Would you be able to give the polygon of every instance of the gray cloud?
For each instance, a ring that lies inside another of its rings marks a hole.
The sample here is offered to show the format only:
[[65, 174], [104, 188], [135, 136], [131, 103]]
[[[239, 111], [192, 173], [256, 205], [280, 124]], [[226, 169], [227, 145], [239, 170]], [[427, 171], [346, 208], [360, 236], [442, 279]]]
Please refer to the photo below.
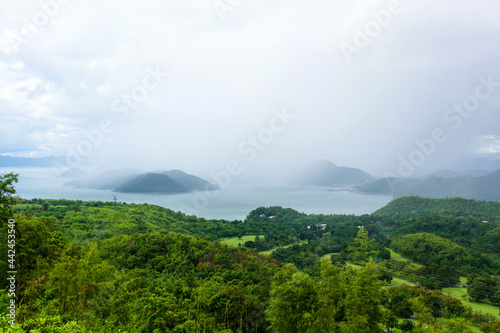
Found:
[[[24, 18], [31, 20], [41, 9], [38, 4], [9, 3], [0, 19], [0, 102], [0, 154], [15, 153], [30, 155], [64, 154], [86, 137], [81, 133], [97, 128], [103, 119], [109, 119], [115, 127], [92, 152], [92, 160], [133, 156], [159, 167], [177, 167], [200, 170], [215, 169], [237, 154], [237, 146], [268, 123], [274, 107], [287, 106], [297, 114], [297, 121], [278, 136], [259, 156], [259, 163], [289, 164], [317, 158], [327, 158], [338, 164], [358, 166], [378, 175], [395, 167], [399, 155], [409, 154], [415, 147], [414, 141], [425, 139], [434, 128], [450, 126], [442, 121], [444, 112], [473, 92], [480, 76], [492, 75], [500, 81], [498, 3], [487, 0], [459, 4], [450, 0], [438, 3], [427, 1], [414, 2], [400, 1], [403, 11], [348, 63], [339, 46], [342, 42], [352, 42], [358, 28], [363, 29], [373, 18], [371, 12], [387, 9], [389, 1], [334, 2], [323, 0], [306, 1], [243, 2], [220, 18], [210, 1], [108, 1], [104, 3], [93, 0], [82, 2], [74, 0], [60, 6], [53, 18], [30, 39], [16, 49], [5, 40], [26, 28]], [[499, 137], [500, 91], [489, 99], [456, 131], [449, 131], [448, 141], [439, 147], [429, 161], [433, 166], [460, 154], [485, 153], [492, 143], [478, 140], [486, 135]], [[147, 70], [158, 66], [171, 74], [123, 120], [112, 109], [113, 103], [142, 83]]]

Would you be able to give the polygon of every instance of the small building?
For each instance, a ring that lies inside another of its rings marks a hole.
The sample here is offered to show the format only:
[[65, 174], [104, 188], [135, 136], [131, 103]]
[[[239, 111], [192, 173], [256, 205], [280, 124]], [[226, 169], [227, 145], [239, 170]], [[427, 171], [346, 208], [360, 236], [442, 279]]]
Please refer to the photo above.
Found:
[[[326, 230], [326, 224], [315, 224], [314, 226], [319, 230]], [[310, 225], [306, 227], [309, 229], [311, 229], [311, 225]]]

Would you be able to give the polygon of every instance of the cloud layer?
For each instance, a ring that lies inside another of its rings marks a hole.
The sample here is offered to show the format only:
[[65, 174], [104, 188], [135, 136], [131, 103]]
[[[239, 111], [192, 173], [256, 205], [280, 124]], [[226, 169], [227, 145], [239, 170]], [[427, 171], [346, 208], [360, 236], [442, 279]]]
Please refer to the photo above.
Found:
[[[472, 94], [481, 78], [491, 76], [500, 83], [500, 25], [497, 15], [500, 4], [490, 0], [480, 0], [470, 4], [448, 0], [437, 3], [426, 0], [417, 3], [406, 1], [262, 1], [114, 1], [41, 0], [5, 4], [0, 19], [0, 153], [27, 156], [65, 155], [72, 151], [105, 121], [114, 128], [92, 148], [85, 160], [104, 163], [120, 157], [167, 168], [177, 167], [195, 171], [216, 168], [238, 154], [237, 147], [268, 125], [274, 114], [272, 109], [286, 107], [296, 115], [296, 120], [259, 153], [259, 163], [297, 163], [317, 158], [327, 158], [340, 165], [353, 165], [378, 174], [395, 167], [399, 156], [406, 156], [416, 149], [415, 140], [427, 139], [435, 128], [445, 128], [449, 137], [426, 162], [432, 165], [466, 154], [498, 152], [500, 87], [470, 115], [456, 131], [442, 118], [446, 111]], [[169, 74], [153, 89], [143, 88], [150, 71], [158, 69]], [[348, 60], [341, 48], [342, 43], [352, 45], [358, 49]], [[116, 110], [118, 105], [129, 105], [127, 116]], [[384, 15], [392, 7], [401, 9], [384, 20]]]

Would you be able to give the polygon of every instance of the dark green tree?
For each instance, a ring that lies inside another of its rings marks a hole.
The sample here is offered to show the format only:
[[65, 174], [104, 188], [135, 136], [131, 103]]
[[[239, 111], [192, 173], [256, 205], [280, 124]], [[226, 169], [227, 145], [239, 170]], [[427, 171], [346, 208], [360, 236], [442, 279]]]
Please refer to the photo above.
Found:
[[18, 182], [18, 174], [10, 173], [0, 175], [0, 216], [2, 225], [5, 224], [8, 219], [13, 217], [13, 212], [12, 207], [16, 204], [17, 200], [16, 195], [15, 197], [16, 192], [14, 184]]
[[270, 302], [266, 314], [273, 332], [278, 333], [301, 332], [308, 332], [313, 321], [312, 314], [316, 304], [318, 295], [315, 284], [311, 277], [306, 274], [299, 272], [293, 264], [287, 264], [276, 275], [273, 279]]
[[363, 226], [359, 231], [357, 235], [352, 244], [348, 247], [349, 257], [353, 262], [363, 264], [367, 262], [376, 252], [374, 248], [373, 240], [370, 239], [367, 232]]

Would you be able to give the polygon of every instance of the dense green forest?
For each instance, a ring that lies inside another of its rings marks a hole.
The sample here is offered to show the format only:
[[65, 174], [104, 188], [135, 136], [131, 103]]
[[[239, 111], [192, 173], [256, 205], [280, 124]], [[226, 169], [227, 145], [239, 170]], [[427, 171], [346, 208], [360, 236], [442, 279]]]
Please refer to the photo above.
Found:
[[[431, 200], [416, 198], [400, 198], [372, 215], [309, 215], [281, 207], [256, 208], [244, 221], [210, 220], [187, 215], [154, 205], [41, 199], [26, 200], [15, 197], [16, 174], [0, 175], [0, 213], [2, 233], [0, 271], [0, 306], [4, 309], [0, 318], [0, 330], [15, 332], [263, 332], [381, 332], [384, 328], [407, 332], [420, 332], [429, 326], [435, 332], [472, 332], [471, 327], [486, 332], [499, 332], [499, 317], [477, 311], [456, 298], [443, 294], [439, 289], [467, 284], [469, 300], [486, 304], [500, 304], [499, 255], [499, 204], [457, 199]], [[9, 264], [7, 235], [16, 234], [15, 250], [16, 280], [15, 290], [16, 310], [15, 326], [11, 326], [8, 307], [10, 301]], [[228, 238], [240, 239], [249, 235], [258, 235], [251, 241], [242, 242], [236, 247], [225, 245], [217, 240]], [[389, 249], [395, 250], [420, 265], [394, 259]], [[413, 282], [416, 286], [392, 284], [395, 278]], [[460, 276], [466, 276], [467, 282], [460, 282]]]

